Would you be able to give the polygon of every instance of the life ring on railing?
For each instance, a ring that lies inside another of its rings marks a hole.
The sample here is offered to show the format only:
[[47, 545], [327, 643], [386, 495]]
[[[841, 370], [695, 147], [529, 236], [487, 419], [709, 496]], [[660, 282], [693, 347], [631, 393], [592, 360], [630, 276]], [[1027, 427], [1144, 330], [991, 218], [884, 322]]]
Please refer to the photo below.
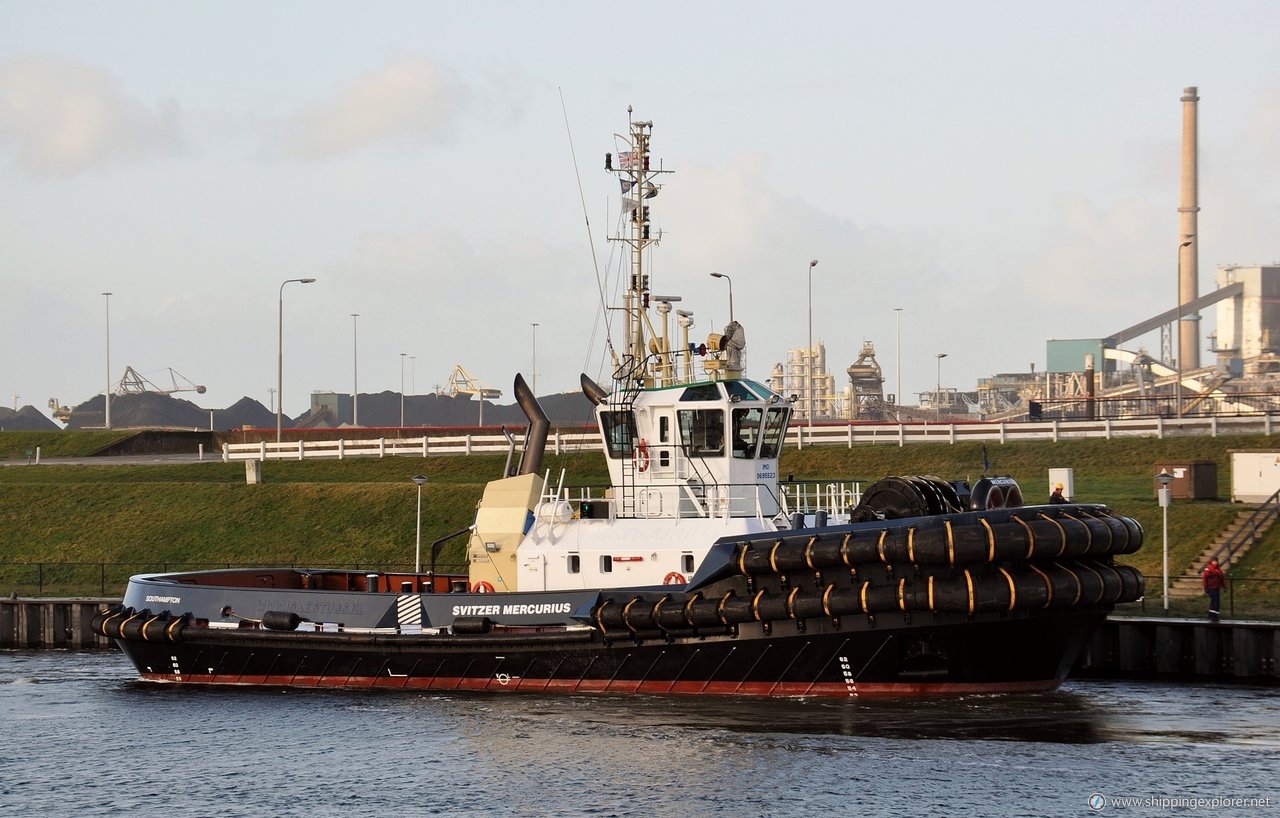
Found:
[[492, 584], [486, 581], [481, 581], [474, 584], [471, 589], [472, 593], [494, 593], [494, 588]]
[[684, 575], [676, 571], [672, 571], [665, 576], [663, 581], [663, 585], [682, 585], [687, 584], [687, 580]]
[[637, 472], [644, 472], [649, 468], [650, 462], [650, 457], [646, 441], [645, 439], [640, 439], [637, 447], [633, 453], [633, 457]]

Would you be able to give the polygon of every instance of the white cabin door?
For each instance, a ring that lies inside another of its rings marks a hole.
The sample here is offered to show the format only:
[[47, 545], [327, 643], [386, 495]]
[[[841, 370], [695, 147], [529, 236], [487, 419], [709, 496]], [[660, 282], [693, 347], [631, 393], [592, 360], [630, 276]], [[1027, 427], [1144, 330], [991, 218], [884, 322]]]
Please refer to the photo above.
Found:
[[656, 419], [656, 439], [650, 447], [654, 482], [665, 483], [677, 479], [678, 445], [675, 414], [669, 410], [658, 411]]
[[544, 554], [535, 552], [521, 557], [520, 562], [520, 574], [518, 587], [520, 591], [545, 591], [547, 587], [546, 558]]

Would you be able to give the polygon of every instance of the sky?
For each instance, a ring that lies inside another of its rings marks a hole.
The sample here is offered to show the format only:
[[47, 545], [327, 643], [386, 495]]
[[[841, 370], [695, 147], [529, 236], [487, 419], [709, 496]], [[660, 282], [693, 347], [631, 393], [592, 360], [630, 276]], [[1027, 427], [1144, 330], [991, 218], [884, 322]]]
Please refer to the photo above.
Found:
[[316, 278], [283, 286], [283, 411], [300, 415], [316, 391], [400, 391], [426, 393], [445, 384], [457, 364], [511, 402], [511, 379], [520, 371], [544, 393], [576, 390], [580, 371], [604, 382], [597, 275], [618, 270], [617, 246], [606, 241], [619, 211], [618, 182], [602, 167], [629, 115], [654, 121], [652, 155], [671, 171], [650, 215], [663, 240], [653, 254], [652, 291], [682, 296], [701, 336], [728, 322], [725, 272], [733, 279], [735, 317], [745, 326], [747, 374], [763, 378], [813, 331], [839, 384], [866, 340], [874, 341], [887, 384], [910, 404], [941, 375], [942, 385], [971, 390], [979, 377], [1044, 367], [1046, 339], [1101, 337], [1173, 307], [1176, 295], [1182, 88], [1198, 86], [1200, 101], [1200, 292], [1212, 290], [1218, 264], [1270, 263], [1280, 257], [1280, 2], [647, 2], [56, 2], [0, 1], [0, 405], [77, 404], [95, 395], [113, 380], [128, 366], [168, 388], [170, 367], [208, 392], [178, 395], [220, 409], [246, 395], [268, 405], [276, 382], [282, 281]]

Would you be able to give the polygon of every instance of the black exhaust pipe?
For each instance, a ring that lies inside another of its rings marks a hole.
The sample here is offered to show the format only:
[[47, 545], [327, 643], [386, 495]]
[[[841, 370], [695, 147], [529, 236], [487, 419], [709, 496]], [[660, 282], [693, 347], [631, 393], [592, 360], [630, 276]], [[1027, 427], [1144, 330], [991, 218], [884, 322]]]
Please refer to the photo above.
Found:
[[607, 400], [610, 394], [583, 372], [580, 376], [580, 381], [581, 389], [585, 397], [594, 405], [603, 405]]
[[525, 446], [517, 473], [519, 475], [540, 473], [550, 426], [549, 419], [537, 401], [536, 397], [521, 375], [517, 373], [514, 384], [514, 392], [517, 402], [529, 420]]

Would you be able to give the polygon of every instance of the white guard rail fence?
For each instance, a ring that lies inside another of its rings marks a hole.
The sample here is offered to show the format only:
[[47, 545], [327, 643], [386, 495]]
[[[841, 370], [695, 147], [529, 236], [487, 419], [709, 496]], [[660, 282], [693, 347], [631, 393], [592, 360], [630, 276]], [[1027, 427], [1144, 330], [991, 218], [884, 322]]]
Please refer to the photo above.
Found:
[[[1272, 415], [1171, 418], [1151, 418], [1023, 422], [847, 423], [818, 423], [811, 428], [800, 424], [789, 429], [787, 442], [791, 447], [879, 444], [904, 446], [911, 443], [984, 441], [1000, 443], [1031, 440], [1052, 441], [1092, 438], [1207, 436], [1234, 435], [1273, 435]], [[297, 460], [321, 458], [495, 454], [507, 453], [509, 445], [504, 434], [442, 433], [409, 438], [309, 440], [223, 444], [222, 460]], [[601, 450], [600, 439], [596, 430], [553, 430], [548, 440], [548, 451], [558, 454]], [[516, 446], [523, 449], [524, 434], [515, 435]]]

